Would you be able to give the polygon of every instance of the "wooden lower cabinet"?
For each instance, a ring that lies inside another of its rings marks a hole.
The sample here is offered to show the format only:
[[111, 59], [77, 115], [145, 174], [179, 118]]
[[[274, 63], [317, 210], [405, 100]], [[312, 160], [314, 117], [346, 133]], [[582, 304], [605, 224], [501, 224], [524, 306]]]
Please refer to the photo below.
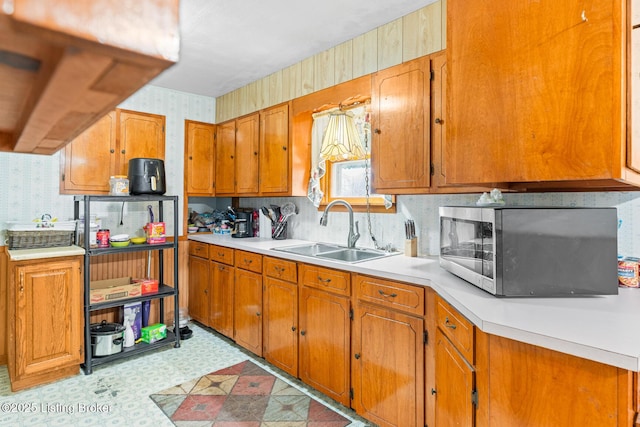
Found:
[[219, 262], [211, 261], [210, 266], [211, 281], [210, 284], [210, 302], [209, 325], [220, 333], [230, 338], [233, 338], [234, 313], [234, 292], [235, 274], [233, 266], [227, 265]]
[[296, 262], [270, 257], [264, 257], [264, 295], [263, 306], [264, 310], [263, 323], [263, 354], [266, 360], [293, 376], [298, 377], [298, 300], [297, 267]]
[[484, 404], [488, 409], [488, 419], [479, 418], [477, 426], [553, 426], [610, 427], [633, 426], [636, 418], [638, 393], [637, 374], [612, 366], [500, 337], [491, 335], [487, 339], [488, 366], [478, 366], [479, 408]]
[[266, 360], [293, 376], [297, 376], [298, 372], [298, 291], [297, 284], [288, 282], [270, 277], [264, 277], [264, 285], [263, 354]]
[[[407, 301], [414, 308], [410, 311], [424, 312], [424, 297], [422, 288], [356, 275], [354, 282], [355, 305], [352, 344], [352, 365], [353, 407], [357, 413], [380, 426], [417, 427], [424, 425], [424, 321], [423, 316], [401, 312], [399, 307], [407, 307]], [[364, 301], [378, 299], [377, 305]]]
[[40, 260], [8, 262], [8, 365], [12, 391], [17, 391], [25, 388], [50, 382], [78, 373], [80, 364], [84, 361], [84, 338], [82, 269], [83, 257], [65, 257]]
[[435, 425], [439, 427], [473, 426], [475, 418], [474, 396], [475, 388], [475, 369], [464, 358], [439, 328], [436, 332], [435, 343], [436, 348], [435, 355], [436, 387], [428, 391], [435, 395], [436, 399], [435, 412]]
[[[233, 338], [237, 344], [259, 356], [262, 356], [262, 321], [263, 301], [262, 274], [244, 269], [238, 266], [239, 258], [236, 254], [235, 282], [234, 287], [234, 331]], [[247, 265], [244, 261], [248, 258], [244, 258], [241, 262]]]
[[209, 260], [206, 258], [202, 258], [194, 255], [190, 255], [189, 260], [189, 314], [191, 318], [209, 327], [210, 305], [210, 281]]
[[349, 356], [350, 324], [350, 301], [348, 297], [307, 286], [301, 286], [299, 302], [299, 378], [308, 385], [346, 406], [350, 406], [350, 360]]

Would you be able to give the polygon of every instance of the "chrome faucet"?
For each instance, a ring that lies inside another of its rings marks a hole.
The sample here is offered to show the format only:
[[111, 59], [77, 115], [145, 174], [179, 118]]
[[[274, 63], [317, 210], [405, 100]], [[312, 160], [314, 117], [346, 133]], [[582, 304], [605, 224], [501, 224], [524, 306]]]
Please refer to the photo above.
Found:
[[328, 211], [335, 205], [338, 204], [342, 204], [348, 209], [349, 213], [349, 231], [347, 244], [348, 248], [354, 248], [356, 243], [360, 236], [358, 228], [358, 221], [355, 221], [355, 228], [354, 225], [354, 221], [353, 210], [350, 204], [344, 200], [339, 199], [333, 201], [327, 205], [324, 211], [320, 220], [320, 226], [327, 226]]

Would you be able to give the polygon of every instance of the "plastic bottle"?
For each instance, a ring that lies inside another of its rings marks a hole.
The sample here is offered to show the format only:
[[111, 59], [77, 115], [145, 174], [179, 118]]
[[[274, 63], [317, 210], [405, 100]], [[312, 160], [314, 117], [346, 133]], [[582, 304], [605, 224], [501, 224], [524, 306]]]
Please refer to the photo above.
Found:
[[135, 342], [135, 339], [133, 330], [129, 318], [125, 318], [124, 323], [125, 329], [124, 336], [124, 340], [123, 347], [126, 347], [125, 348], [134, 346]]

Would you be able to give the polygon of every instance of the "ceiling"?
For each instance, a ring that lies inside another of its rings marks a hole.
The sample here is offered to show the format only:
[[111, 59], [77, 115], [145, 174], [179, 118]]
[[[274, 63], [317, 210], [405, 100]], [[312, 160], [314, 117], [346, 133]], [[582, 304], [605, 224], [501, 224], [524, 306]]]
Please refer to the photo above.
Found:
[[181, 47], [180, 61], [157, 77], [151, 84], [180, 91], [215, 97], [222, 95], [275, 72], [426, 6], [436, 0], [319, 0], [312, 3], [307, 0], [180, 0]]

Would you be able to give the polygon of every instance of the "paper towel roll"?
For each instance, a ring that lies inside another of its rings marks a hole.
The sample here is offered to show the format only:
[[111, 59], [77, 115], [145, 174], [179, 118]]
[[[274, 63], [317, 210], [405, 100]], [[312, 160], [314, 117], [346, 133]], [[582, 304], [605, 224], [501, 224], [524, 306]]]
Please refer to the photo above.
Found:
[[259, 237], [262, 239], [272, 239], [272, 232], [271, 228], [272, 224], [271, 220], [259, 210]]

